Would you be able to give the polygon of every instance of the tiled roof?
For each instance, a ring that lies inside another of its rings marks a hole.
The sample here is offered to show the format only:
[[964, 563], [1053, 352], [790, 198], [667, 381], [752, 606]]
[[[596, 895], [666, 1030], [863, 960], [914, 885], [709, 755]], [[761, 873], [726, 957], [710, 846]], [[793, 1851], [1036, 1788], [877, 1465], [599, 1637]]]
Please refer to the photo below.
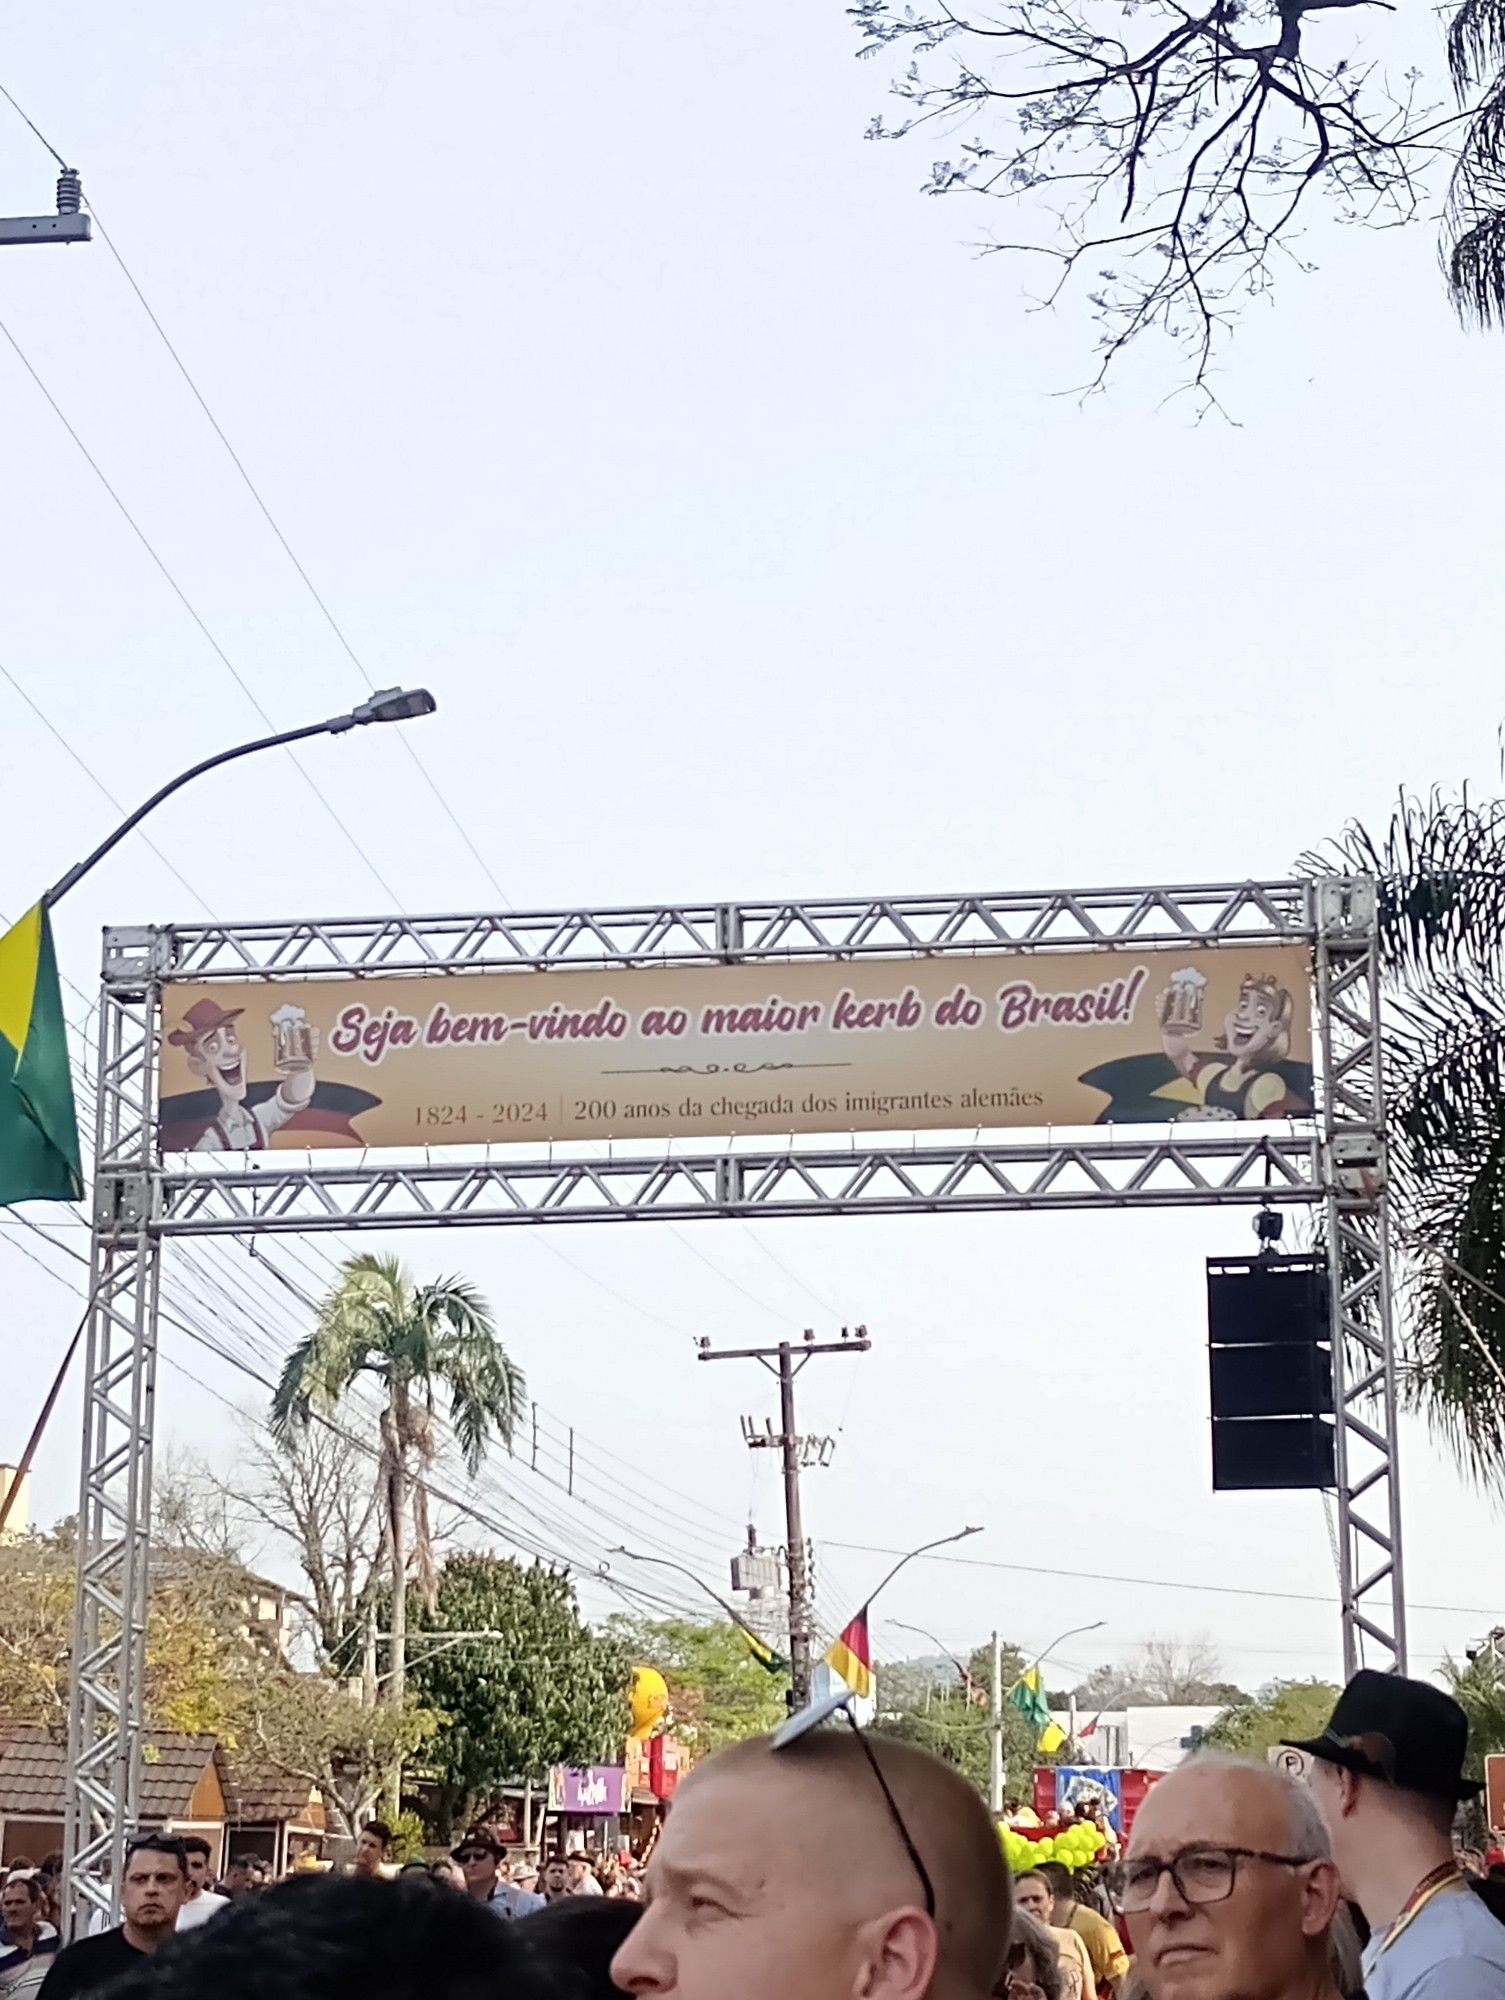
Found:
[[227, 1810], [233, 1823], [255, 1825], [274, 1822], [305, 1821], [309, 1810], [312, 1789], [309, 1783], [274, 1770], [251, 1768], [237, 1760], [229, 1761], [226, 1788]]
[[[0, 1813], [13, 1817], [61, 1818], [65, 1811], [66, 1744], [40, 1727], [0, 1725]], [[148, 1734], [141, 1779], [141, 1815], [143, 1824], [187, 1817], [193, 1794], [207, 1766], [220, 1757], [216, 1736], [155, 1731]]]

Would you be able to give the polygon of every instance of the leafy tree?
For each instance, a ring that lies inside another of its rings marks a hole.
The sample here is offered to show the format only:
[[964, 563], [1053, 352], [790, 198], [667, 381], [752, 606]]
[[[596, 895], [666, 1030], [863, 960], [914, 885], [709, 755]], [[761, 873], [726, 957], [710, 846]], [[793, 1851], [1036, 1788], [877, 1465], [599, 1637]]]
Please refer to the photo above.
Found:
[[371, 1706], [352, 1699], [344, 1687], [326, 1676], [264, 1665], [249, 1672], [240, 1682], [232, 1748], [250, 1767], [259, 1764], [303, 1780], [321, 1792], [337, 1832], [352, 1838], [374, 1810], [390, 1769], [417, 1751], [434, 1733], [437, 1719], [408, 1698], [400, 1710], [385, 1702]]
[[[410, 1564], [426, 1597], [436, 1581], [423, 1472], [435, 1453], [434, 1417], [439, 1393], [447, 1396], [450, 1420], [469, 1472], [475, 1475], [492, 1440], [510, 1442], [525, 1394], [522, 1372], [502, 1348], [489, 1307], [476, 1289], [460, 1278], [418, 1285], [395, 1258], [362, 1254], [349, 1259], [321, 1309], [316, 1327], [289, 1355], [273, 1398], [270, 1417], [274, 1434], [284, 1438], [348, 1400], [359, 1377], [370, 1373], [382, 1387], [377, 1490], [389, 1565], [391, 1663], [387, 1698], [397, 1715], [405, 1709], [407, 1602]], [[401, 1764], [395, 1760], [386, 1791], [391, 1810], [400, 1810]]]
[[608, 1621], [607, 1630], [630, 1655], [632, 1664], [652, 1664], [664, 1675], [670, 1690], [672, 1728], [686, 1745], [702, 1755], [730, 1743], [769, 1732], [787, 1718], [787, 1675], [771, 1673], [759, 1666], [738, 1629], [728, 1622], [697, 1623], [686, 1619], [644, 1620], [620, 1615]]
[[1482, 1783], [1484, 1776], [1483, 1757], [1505, 1751], [1505, 1663], [1487, 1651], [1462, 1666], [1448, 1658], [1443, 1668], [1451, 1690], [1468, 1717], [1469, 1733], [1466, 1775]]
[[[421, 1606], [415, 1618], [410, 1682], [423, 1704], [440, 1718], [425, 1757], [440, 1781], [444, 1835], [487, 1814], [505, 1780], [543, 1777], [551, 1765], [618, 1762], [630, 1721], [627, 1698], [633, 1660], [619, 1638], [594, 1634], [582, 1621], [568, 1574], [536, 1564], [530, 1567], [487, 1554], [451, 1556], [441, 1574], [432, 1610]], [[422, 1632], [504, 1634], [458, 1644], [442, 1637], [423, 1643]]]
[[[975, 1648], [967, 1663], [971, 1691], [950, 1661], [924, 1660], [877, 1665], [879, 1712], [873, 1726], [876, 1731], [915, 1744], [953, 1764], [984, 1796], [989, 1789], [991, 1748], [988, 1696], [991, 1674], [991, 1644]], [[1037, 1764], [1057, 1761], [1037, 1753], [1037, 1732], [1006, 1697], [1003, 1708], [1003, 1756], [1006, 1791], [1027, 1796], [1030, 1773]], [[1002, 1675], [1006, 1690], [1029, 1665], [1023, 1652], [1011, 1644], [1002, 1648]]]
[[[166, 1560], [174, 1551], [156, 1551], [150, 1583], [146, 1639], [145, 1712], [151, 1727], [231, 1735], [241, 1708], [239, 1675], [250, 1645], [245, 1629], [244, 1594], [235, 1596], [232, 1578], [214, 1574], [182, 1576]], [[70, 1528], [51, 1534], [32, 1533], [0, 1549], [0, 1716], [60, 1730], [66, 1726], [73, 1637], [76, 1544]]]
[[1505, 1485], [1505, 1429], [1505, 799], [1483, 802], [1434, 792], [1429, 798], [1401, 797], [1387, 826], [1374, 831], [1353, 824], [1333, 846], [1302, 858], [1306, 870], [1364, 872], [1378, 877], [1380, 950], [1386, 999], [1385, 1050], [1389, 1104], [1389, 1179], [1392, 1213], [1401, 1241], [1406, 1304], [1399, 1328], [1406, 1391], [1481, 1484]]
[[[1079, 287], [1100, 329], [1097, 387], [1126, 348], [1148, 331], [1166, 335], [1181, 352], [1191, 383], [1210, 401], [1209, 373], [1242, 303], [1270, 295], [1278, 268], [1308, 269], [1295, 238], [1320, 204], [1338, 221], [1389, 227], [1437, 212], [1428, 189], [1453, 170], [1444, 223], [1446, 279], [1460, 313], [1487, 325], [1505, 309], [1505, 20], [1500, 0], [1464, 0], [1453, 8], [1447, 74], [1426, 78], [1403, 55], [1384, 60], [1391, 20], [1373, 18], [1370, 3], [1409, 28], [1386, 0], [1217, 0], [1203, 8], [1171, 0], [1001, 0], [979, 12], [916, 0], [851, 0], [863, 56], [898, 59], [893, 90], [902, 108], [895, 122], [872, 121], [874, 139], [935, 130], [953, 138], [950, 156], [934, 161], [924, 189], [934, 195], [967, 194], [1001, 205], [1005, 229], [983, 246], [1047, 270], [1046, 302]], [[1462, 111], [1450, 116], [1444, 100], [1455, 93]]]
[[1259, 1757], [1284, 1739], [1307, 1739], [1322, 1733], [1340, 1692], [1335, 1686], [1320, 1680], [1276, 1680], [1252, 1696], [1244, 1696], [1224, 1710], [1206, 1730], [1203, 1740], [1206, 1744], [1232, 1752]]

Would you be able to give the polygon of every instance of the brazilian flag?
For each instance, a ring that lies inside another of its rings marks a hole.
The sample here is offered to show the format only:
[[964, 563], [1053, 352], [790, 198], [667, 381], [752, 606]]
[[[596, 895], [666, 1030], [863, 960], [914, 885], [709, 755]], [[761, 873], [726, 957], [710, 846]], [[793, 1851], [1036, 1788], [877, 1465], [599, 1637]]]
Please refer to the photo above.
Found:
[[29, 1200], [77, 1201], [83, 1193], [79, 1143], [65, 1024], [49, 914], [40, 902], [0, 937], [0, 1205]]

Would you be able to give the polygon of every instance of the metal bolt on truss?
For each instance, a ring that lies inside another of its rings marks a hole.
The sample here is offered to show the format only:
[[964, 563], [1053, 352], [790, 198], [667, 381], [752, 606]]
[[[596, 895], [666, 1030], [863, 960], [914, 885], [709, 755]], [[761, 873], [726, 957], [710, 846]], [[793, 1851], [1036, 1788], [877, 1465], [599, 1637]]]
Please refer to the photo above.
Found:
[[[849, 1214], [960, 1213], [1296, 1203], [1323, 1209], [1332, 1284], [1342, 1622], [1346, 1665], [1405, 1666], [1405, 1637], [1395, 1449], [1395, 1390], [1374, 888], [1365, 878], [1294, 882], [655, 905], [610, 909], [197, 925], [107, 932], [100, 1017], [95, 1205], [79, 1524], [79, 1588], [70, 1728], [67, 1846], [75, 1920], [108, 1905], [139, 1796], [158, 1280], [163, 1245], [175, 1238], [405, 1228]], [[1321, 1104], [1315, 1131], [1208, 1124], [1015, 1141], [761, 1145], [624, 1157], [597, 1148], [572, 1157], [348, 1158], [314, 1167], [290, 1152], [165, 1168], [154, 1143], [156, 1063], [162, 993], [173, 981], [408, 974], [416, 977], [593, 966], [953, 957], [1261, 942], [1304, 943], [1313, 949]]]

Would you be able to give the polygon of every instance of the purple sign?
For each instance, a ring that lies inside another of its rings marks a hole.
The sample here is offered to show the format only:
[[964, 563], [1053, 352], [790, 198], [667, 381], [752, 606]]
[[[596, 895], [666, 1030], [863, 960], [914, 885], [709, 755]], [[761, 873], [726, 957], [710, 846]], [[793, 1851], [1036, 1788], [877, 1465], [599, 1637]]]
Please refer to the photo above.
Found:
[[556, 1767], [557, 1809], [566, 1814], [612, 1816], [623, 1814], [629, 1809], [627, 1773], [624, 1766], [593, 1766], [586, 1768]]

